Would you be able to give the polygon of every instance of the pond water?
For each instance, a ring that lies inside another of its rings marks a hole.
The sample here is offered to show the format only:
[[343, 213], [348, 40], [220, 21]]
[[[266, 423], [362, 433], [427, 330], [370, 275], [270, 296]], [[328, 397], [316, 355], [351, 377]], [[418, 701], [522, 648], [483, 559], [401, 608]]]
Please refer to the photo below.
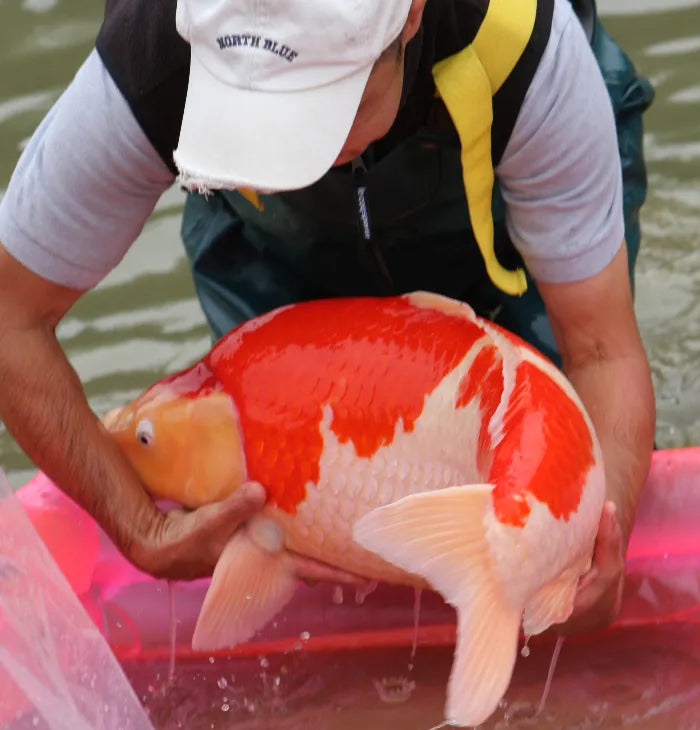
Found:
[[[638, 268], [636, 306], [653, 371], [658, 410], [657, 444], [662, 447], [700, 444], [700, 251], [697, 245], [700, 208], [700, 0], [601, 0], [600, 9], [607, 27], [655, 86], [657, 99], [645, 119], [650, 192], [643, 214], [643, 241]], [[425, 730], [441, 721], [451, 648], [422, 648], [409, 678], [406, 650], [271, 658], [267, 669], [252, 671], [238, 660], [182, 664], [172, 687], [164, 687], [166, 665], [126, 665], [127, 672], [158, 728], [320, 728], [338, 730], [362, 727]], [[209, 345], [208, 331], [196, 301], [178, 235], [182, 195], [175, 187], [163, 197], [140, 237], [119, 267], [94, 291], [77, 304], [60, 326], [59, 335], [84, 384], [93, 409], [99, 413], [120, 404], [157, 378], [200, 357]], [[700, 729], [700, 641], [697, 625], [675, 625], [621, 629], [584, 642], [566, 642], [544, 714], [532, 720], [546, 674], [552, 642], [541, 640], [528, 660], [520, 660], [507, 703], [488, 727]], [[0, 196], [5, 188], [23, 145], [91, 48], [100, 21], [102, 4], [87, 0], [0, 0]], [[0, 424], [0, 462], [15, 488], [28, 479], [33, 469]], [[400, 705], [381, 702], [372, 680], [399, 675], [417, 683], [410, 701]]]

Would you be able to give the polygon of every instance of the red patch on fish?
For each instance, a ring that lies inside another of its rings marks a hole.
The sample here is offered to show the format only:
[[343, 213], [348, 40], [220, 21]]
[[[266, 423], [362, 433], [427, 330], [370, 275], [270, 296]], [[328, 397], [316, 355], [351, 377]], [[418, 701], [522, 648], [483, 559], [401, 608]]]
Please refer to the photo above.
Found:
[[239, 327], [217, 343], [205, 362], [234, 400], [239, 415], [249, 477], [269, 486], [271, 499], [282, 509], [292, 513], [305, 496], [305, 484], [319, 482], [319, 463], [323, 446], [321, 427], [324, 405], [332, 408], [331, 429], [341, 443], [352, 442], [359, 457], [370, 457], [381, 447], [392, 442], [399, 419], [405, 432], [411, 432], [428, 396], [484, 333], [479, 325], [460, 316], [447, 315], [442, 311], [416, 306], [404, 298], [387, 299], [340, 300], [303, 303], [278, 311], [271, 318]]
[[594, 464], [593, 441], [580, 407], [555, 383], [550, 376], [528, 361], [523, 361], [517, 367], [516, 380], [502, 424], [503, 439], [496, 446], [487, 481], [495, 485], [492, 495], [496, 516], [502, 523], [523, 527], [531, 510], [525, 497], [530, 494], [547, 506], [554, 517], [566, 519], [578, 508], [589, 469]]
[[502, 398], [504, 385], [503, 376], [503, 360], [495, 345], [486, 345], [481, 348], [467, 374], [460, 384], [456, 406], [462, 408], [478, 396], [481, 422], [477, 445], [477, 466], [482, 471], [486, 471], [492, 455], [491, 437], [489, 433], [489, 424]]

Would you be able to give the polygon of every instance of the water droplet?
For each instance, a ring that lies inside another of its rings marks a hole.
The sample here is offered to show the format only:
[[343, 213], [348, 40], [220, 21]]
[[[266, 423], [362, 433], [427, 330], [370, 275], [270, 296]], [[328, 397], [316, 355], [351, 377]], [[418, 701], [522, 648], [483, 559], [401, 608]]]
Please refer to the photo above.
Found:
[[228, 703], [225, 703], [221, 705], [221, 710], [224, 712], [228, 712], [230, 708], [230, 707]]
[[378, 582], [372, 581], [365, 586], [356, 588], [355, 597], [355, 602], [358, 604], [363, 604], [365, 600], [378, 586]]
[[300, 639], [303, 641], [308, 641], [310, 638], [310, 634], [308, 631], [304, 631], [300, 633]]
[[228, 684], [228, 680], [224, 677], [220, 677], [217, 683], [219, 688], [223, 690], [227, 688]]
[[525, 658], [529, 657], [530, 653], [530, 649], [528, 645], [526, 643], [522, 648], [520, 654], [521, 652], [521, 656]]
[[209, 663], [212, 664], [215, 662], [215, 658], [212, 656], [211, 655], [208, 659]]
[[343, 603], [344, 598], [343, 587], [337, 584], [334, 588], [333, 593], [332, 600], [334, 604], [339, 605]]
[[245, 697], [244, 701], [244, 705], [245, 709], [251, 714], [254, 714], [256, 710], [256, 706], [255, 702], [252, 701]]
[[245, 596], [245, 600], [250, 600], [252, 599], [252, 595], [250, 594], [246, 594]]
[[416, 686], [415, 681], [410, 680], [405, 677], [383, 677], [382, 679], [373, 679], [373, 684], [378, 694], [381, 701], [386, 703], [395, 704], [406, 702], [411, 696]]
[[259, 666], [264, 669], [268, 668], [269, 666], [269, 661], [265, 656], [261, 656], [259, 659]]

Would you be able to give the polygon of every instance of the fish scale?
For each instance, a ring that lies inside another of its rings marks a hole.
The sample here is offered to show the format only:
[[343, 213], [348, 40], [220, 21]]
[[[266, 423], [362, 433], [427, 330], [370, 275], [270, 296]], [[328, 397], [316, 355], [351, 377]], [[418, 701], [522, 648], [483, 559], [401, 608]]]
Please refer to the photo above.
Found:
[[[478, 408], [478, 401], [464, 406], [460, 411], [460, 419], [453, 416], [460, 385], [473, 363], [474, 355], [470, 351], [426, 398], [422, 411], [412, 430], [407, 433], [399, 422], [390, 444], [380, 448], [368, 459], [359, 459], [351, 443], [341, 444], [331, 429], [332, 411], [327, 411], [321, 425], [324, 441], [319, 484], [306, 484], [306, 495], [293, 516], [273, 507], [265, 513], [282, 526], [289, 549], [373, 579], [425, 586], [427, 581], [415, 577], [362, 548], [352, 538], [352, 524], [375, 507], [393, 502], [416, 492], [431, 491], [454, 485], [483, 481], [474, 461], [464, 458], [465, 444], [476, 439], [474, 413]], [[366, 489], [368, 483], [376, 485], [376, 489]], [[436, 451], [441, 458], [435, 459]]]

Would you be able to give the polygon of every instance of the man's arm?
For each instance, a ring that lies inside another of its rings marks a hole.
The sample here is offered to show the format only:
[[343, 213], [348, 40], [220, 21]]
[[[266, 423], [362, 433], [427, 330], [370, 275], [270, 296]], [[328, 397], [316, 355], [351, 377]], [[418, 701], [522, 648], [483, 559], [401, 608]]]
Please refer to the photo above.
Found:
[[[239, 525], [262, 506], [266, 493], [260, 485], [250, 483], [226, 500], [189, 512], [174, 510], [162, 515], [90, 410], [78, 378], [55, 337], [56, 324], [83, 292], [97, 284], [119, 261], [138, 234], [162, 192], [172, 184], [173, 176], [145, 135], [97, 54], [93, 52], [34, 134], [18, 163], [0, 209], [0, 416], [27, 455], [61, 487], [92, 514], [130, 560], [149, 573], [182, 579], [210, 574], [226, 541]], [[313, 561], [297, 559], [297, 574], [304, 579], [356, 583], [359, 579]]]
[[[157, 576], [184, 579], [210, 575], [227, 541], [240, 525], [263, 507], [266, 497], [265, 488], [254, 482], [247, 482], [229, 498], [191, 511], [175, 509], [163, 514], [148, 495], [135, 472], [89, 408], [79, 380], [55, 337], [56, 324], [83, 292], [49, 282], [35, 274], [11, 257], [0, 243], [0, 382], [0, 417], [31, 460], [92, 515], [130, 561], [142, 570]], [[364, 586], [365, 579], [304, 557], [292, 555], [298, 578]]]
[[84, 291], [92, 287], [119, 261], [173, 177], [149, 143], [94, 51], [33, 135], [18, 164], [0, 208], [0, 417], [28, 456], [61, 487], [92, 514], [137, 567], [158, 575], [189, 577], [210, 573], [222, 546], [239, 523], [260, 507], [265, 497], [261, 488], [253, 485], [226, 502], [189, 513], [175, 511], [164, 516], [153, 503], [131, 469], [108, 438], [85, 399], [79, 379], [66, 358], [54, 334], [58, 321]]
[[637, 326], [628, 276], [626, 247], [624, 242], [613, 261], [597, 274], [584, 280], [567, 283], [538, 283], [561, 355], [564, 369], [589, 412], [602, 447], [607, 483], [607, 497], [616, 507], [606, 506], [598, 535], [594, 565], [579, 587], [574, 615], [564, 626], [565, 631], [586, 630], [601, 626], [614, 619], [618, 612], [624, 573], [624, 555], [633, 526], [637, 502], [648, 471], [653, 445], [655, 425], [655, 402], [648, 361]]
[[92, 514], [130, 560], [143, 570], [156, 575], [187, 578], [210, 574], [221, 550], [237, 526], [261, 507], [264, 501], [264, 490], [258, 485], [249, 485], [228, 500], [191, 512], [177, 510], [164, 515], [146, 493], [131, 467], [108, 437], [86, 402], [79, 379], [67, 360], [55, 336], [55, 325], [83, 292], [49, 282], [34, 274], [14, 259], [0, 245], [0, 380], [0, 417], [29, 457], [72, 497]]

